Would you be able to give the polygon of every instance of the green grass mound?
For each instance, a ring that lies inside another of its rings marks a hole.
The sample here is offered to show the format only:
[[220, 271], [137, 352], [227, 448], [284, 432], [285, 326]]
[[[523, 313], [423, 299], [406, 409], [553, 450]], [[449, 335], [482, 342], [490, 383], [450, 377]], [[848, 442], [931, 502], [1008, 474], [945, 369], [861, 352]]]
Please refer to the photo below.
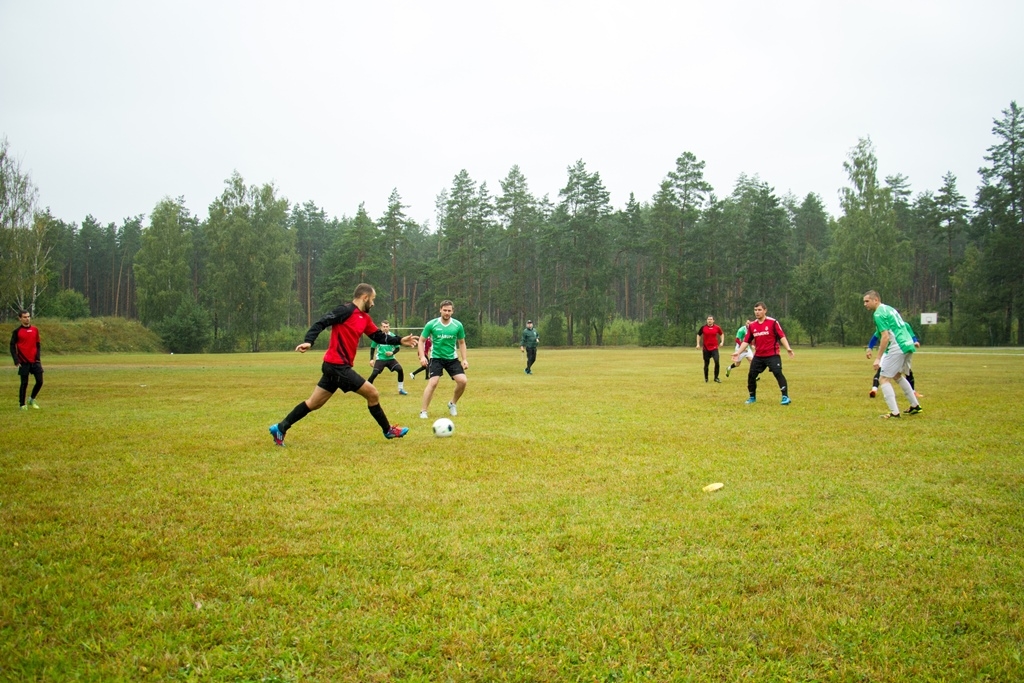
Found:
[[[33, 319], [33, 323], [40, 331], [43, 359], [52, 354], [87, 353], [91, 352], [150, 353], [165, 352], [164, 347], [158, 335], [137, 321], [116, 317], [102, 317], [71, 321], [43, 318]], [[17, 321], [0, 323], [0, 339], [9, 340]]]

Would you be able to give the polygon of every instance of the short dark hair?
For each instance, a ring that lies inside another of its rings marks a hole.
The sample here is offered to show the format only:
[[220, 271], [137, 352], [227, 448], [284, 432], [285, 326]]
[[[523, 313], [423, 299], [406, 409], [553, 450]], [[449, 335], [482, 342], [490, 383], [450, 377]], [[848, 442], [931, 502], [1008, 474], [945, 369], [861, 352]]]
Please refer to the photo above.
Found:
[[358, 299], [365, 295], [371, 294], [375, 291], [373, 286], [369, 284], [365, 283], [359, 283], [356, 288], [352, 299]]
[[30, 312], [26, 310], [23, 309], [19, 311], [18, 316], [19, 318], [25, 315], [30, 315]]
[[385, 319], [380, 322], [381, 325], [386, 324], [390, 324], [388, 320]]
[[443, 300], [440, 304], [440, 308], [442, 308], [445, 306], [452, 306], [454, 309], [454, 305], [451, 300], [445, 299], [447, 300]]
[[871, 297], [871, 298], [880, 300], [880, 296], [878, 292], [875, 290], [870, 290], [866, 292], [865, 292], [864, 296], [867, 297]]
[[757, 301], [759, 302], [755, 303], [754, 308], [755, 308], [759, 307], [764, 309], [767, 310], [767, 308], [766, 304], [762, 301]]

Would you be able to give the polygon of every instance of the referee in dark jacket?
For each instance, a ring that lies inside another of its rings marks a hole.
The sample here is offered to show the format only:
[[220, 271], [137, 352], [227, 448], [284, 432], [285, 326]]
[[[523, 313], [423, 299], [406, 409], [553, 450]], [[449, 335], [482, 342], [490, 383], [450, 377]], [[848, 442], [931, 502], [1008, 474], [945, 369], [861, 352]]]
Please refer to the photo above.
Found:
[[532, 320], [527, 320], [526, 327], [522, 332], [520, 349], [526, 354], [527, 363], [525, 370], [525, 374], [532, 375], [532, 366], [536, 360], [536, 355], [539, 337], [538, 332], [534, 329]]

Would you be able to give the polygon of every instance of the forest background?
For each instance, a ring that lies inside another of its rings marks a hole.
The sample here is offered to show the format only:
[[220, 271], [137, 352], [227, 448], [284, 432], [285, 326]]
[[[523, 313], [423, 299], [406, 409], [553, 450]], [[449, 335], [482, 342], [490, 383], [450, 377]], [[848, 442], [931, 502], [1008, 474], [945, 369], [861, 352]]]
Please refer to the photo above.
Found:
[[378, 293], [375, 319], [414, 329], [436, 315], [440, 299], [452, 299], [471, 346], [513, 344], [527, 318], [538, 320], [543, 345], [690, 345], [706, 315], [714, 315], [730, 335], [762, 299], [798, 343], [863, 344], [873, 329], [860, 295], [873, 288], [915, 324], [924, 312], [939, 313], [938, 325], [913, 325], [924, 343], [991, 346], [1024, 343], [1024, 116], [1015, 101], [994, 120], [992, 146], [979, 152], [981, 185], [972, 203], [958, 191], [956, 176], [947, 172], [939, 189], [915, 191], [901, 173], [879, 179], [876, 152], [870, 138], [860, 139], [842, 163], [850, 182], [839, 190], [841, 214], [832, 217], [819, 194], [781, 196], [760, 176], [740, 175], [728, 196], [719, 196], [704, 177], [705, 161], [684, 151], [648, 200], [631, 196], [624, 207], [612, 208], [600, 175], [581, 160], [567, 167], [567, 180], [556, 198], [534, 196], [519, 166], [513, 166], [495, 191], [463, 170], [437, 195], [435, 225], [409, 220], [398, 189], [392, 190], [385, 213], [375, 219], [360, 205], [353, 216], [331, 217], [312, 200], [292, 203], [271, 184], [249, 184], [235, 171], [203, 216], [188, 210], [184, 197], [162, 199], [150, 213], [103, 226], [90, 215], [75, 223], [40, 208], [39, 192], [4, 138], [0, 144], [0, 317], [9, 322], [19, 308], [50, 318], [112, 317], [136, 320], [160, 336], [166, 349], [178, 352], [262, 351], [289, 348], [320, 315], [350, 299], [356, 282], [372, 282]]

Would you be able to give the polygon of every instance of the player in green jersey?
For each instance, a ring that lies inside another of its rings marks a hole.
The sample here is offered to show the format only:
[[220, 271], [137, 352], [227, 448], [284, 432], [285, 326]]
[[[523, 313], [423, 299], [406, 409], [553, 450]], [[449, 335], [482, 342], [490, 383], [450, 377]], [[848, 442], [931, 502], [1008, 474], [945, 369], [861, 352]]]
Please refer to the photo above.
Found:
[[457, 416], [457, 403], [464, 392], [467, 384], [465, 372], [469, 365], [466, 353], [465, 330], [462, 323], [452, 317], [454, 309], [453, 304], [449, 299], [440, 304], [440, 316], [428, 322], [421, 333], [420, 339], [430, 339], [432, 343], [431, 350], [431, 359], [427, 360], [422, 344], [418, 345], [420, 365], [428, 368], [428, 381], [423, 394], [420, 418], [427, 419], [430, 401], [440, 379], [446, 371], [456, 384], [452, 400], [447, 404], [451, 416]]
[[[737, 361], [731, 363], [726, 370], [726, 377], [729, 377], [732, 369], [740, 367], [744, 359], [753, 360], [754, 354], [753, 347], [748, 347], [745, 353], [741, 355]], [[736, 331], [734, 352], [739, 352], [740, 347], [746, 335], [747, 327], [753, 320], [748, 320]]]
[[[404, 386], [404, 371], [402, 365], [394, 358], [400, 349], [400, 345], [379, 344], [371, 340], [370, 351], [370, 362], [372, 369], [371, 375], [366, 380], [372, 384], [378, 375], [387, 369], [398, 374], [398, 394], [407, 396]], [[385, 320], [380, 323], [380, 329], [390, 335], [390, 328], [389, 321]]]
[[898, 385], [910, 402], [909, 414], [921, 413], [922, 409], [912, 387], [905, 377], [911, 370], [911, 359], [915, 349], [913, 337], [907, 325], [898, 311], [891, 306], [881, 303], [879, 293], [873, 289], [864, 294], [863, 301], [865, 308], [872, 312], [879, 338], [879, 353], [874, 362], [874, 366], [880, 369], [880, 387], [890, 412], [882, 418], [899, 418], [901, 415], [892, 383]]

